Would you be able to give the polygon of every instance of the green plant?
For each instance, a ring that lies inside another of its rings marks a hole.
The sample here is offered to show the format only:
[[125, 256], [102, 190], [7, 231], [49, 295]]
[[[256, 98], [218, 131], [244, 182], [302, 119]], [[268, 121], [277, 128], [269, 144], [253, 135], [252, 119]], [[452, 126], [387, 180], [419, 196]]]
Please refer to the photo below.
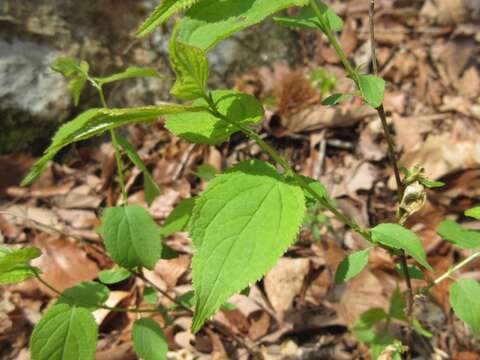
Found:
[[[405, 278], [408, 290], [405, 296], [398, 290], [392, 295], [392, 303], [388, 313], [381, 309], [371, 309], [360, 318], [354, 330], [360, 340], [370, 344], [374, 356], [387, 352], [397, 358], [408, 349], [386, 331], [374, 332], [380, 325], [388, 330], [391, 320], [401, 320], [407, 328], [428, 336], [413, 316], [414, 293], [409, 279], [423, 277], [418, 267], [407, 264], [407, 254], [426, 270], [431, 270], [420, 239], [402, 224], [424, 204], [425, 188], [442, 185], [425, 179], [421, 168], [405, 170], [403, 179], [396, 163], [393, 141], [388, 129], [383, 103], [385, 81], [376, 75], [362, 74], [347, 59], [335, 35], [342, 27], [342, 20], [327, 6], [318, 0], [164, 0], [139, 29], [138, 36], [146, 36], [178, 11], [187, 11], [175, 28], [169, 44], [170, 61], [177, 78], [170, 94], [181, 100], [192, 101], [190, 105], [164, 104], [148, 107], [121, 109], [108, 109], [102, 87], [112, 82], [140, 76], [157, 76], [153, 69], [128, 68], [125, 72], [102, 78], [90, 76], [88, 64], [67, 59], [58, 59], [52, 67], [70, 79], [70, 88], [77, 104], [86, 82], [97, 89], [102, 107], [85, 111], [58, 130], [44, 155], [34, 166], [23, 182], [25, 186], [32, 183], [61, 149], [72, 143], [109, 131], [115, 149], [119, 183], [124, 205], [103, 210], [101, 229], [107, 253], [119, 266], [99, 274], [100, 282], [84, 282], [61, 293], [45, 282], [39, 270], [28, 263], [40, 254], [36, 248], [0, 249], [0, 283], [8, 284], [34, 277], [59, 295], [57, 302], [48, 310], [34, 329], [31, 340], [32, 360], [57, 359], [81, 360], [92, 359], [96, 347], [97, 326], [91, 312], [98, 308], [142, 314], [156, 312], [168, 315], [170, 309], [154, 306], [146, 308], [114, 308], [104, 305], [109, 293], [108, 286], [134, 275], [148, 284], [144, 294], [149, 303], [155, 304], [157, 293], [170, 299], [178, 307], [193, 314], [192, 332], [197, 332], [217, 310], [223, 307], [230, 296], [247, 288], [263, 276], [293, 242], [303, 222], [307, 204], [321, 207], [371, 243], [370, 248], [349, 255], [339, 266], [334, 280], [337, 284], [354, 277], [366, 267], [371, 248], [382, 247], [400, 259], [399, 271]], [[209, 70], [206, 53], [225, 38], [289, 7], [302, 7], [297, 17], [276, 17], [278, 24], [322, 31], [335, 50], [358, 91], [351, 94], [334, 94], [323, 102], [332, 105], [349, 96], [360, 96], [377, 111], [382, 122], [397, 183], [398, 223], [380, 224], [371, 229], [363, 228], [340, 211], [322, 184], [313, 179], [298, 175], [286, 160], [249, 127], [263, 120], [263, 107], [254, 97], [230, 90], [208, 90], [207, 83]], [[174, 134], [193, 143], [218, 144], [228, 140], [233, 133], [241, 132], [254, 141], [270, 156], [273, 164], [253, 159], [242, 162], [211, 179], [205, 191], [196, 198], [182, 201], [167, 219], [162, 227], [158, 226], [144, 208], [128, 204], [123, 171], [125, 154], [144, 174], [146, 196], [149, 204], [160, 191], [132, 145], [116, 133], [116, 128], [130, 124], [152, 122], [160, 116], [166, 116], [166, 127]], [[159, 259], [170, 256], [171, 252], [162, 242], [162, 237], [185, 230], [190, 233], [195, 250], [192, 267], [194, 292], [174, 299], [146, 279], [141, 269], [152, 269]], [[480, 332], [480, 284], [471, 280], [457, 280], [451, 287], [452, 310], [476, 332]], [[149, 318], [140, 318], [134, 323], [132, 337], [136, 354], [145, 359], [165, 359], [167, 350], [166, 338], [158, 324]], [[438, 230], [445, 239], [462, 248], [480, 248], [480, 233], [462, 228], [454, 222], [445, 221]], [[480, 254], [477, 252], [441, 276], [429, 282], [423, 292], [443, 281]], [[479, 219], [479, 208], [468, 210], [467, 215]], [[234, 334], [228, 334], [243, 346], [249, 347]], [[372, 47], [375, 55], [372, 20]], [[374, 71], [378, 67], [373, 55]]]

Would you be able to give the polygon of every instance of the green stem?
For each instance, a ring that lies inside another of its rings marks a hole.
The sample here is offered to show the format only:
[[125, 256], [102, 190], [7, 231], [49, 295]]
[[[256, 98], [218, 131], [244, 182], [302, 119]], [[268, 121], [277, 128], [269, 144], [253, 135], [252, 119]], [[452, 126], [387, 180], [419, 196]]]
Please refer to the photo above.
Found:
[[253, 140], [277, 163], [283, 168], [287, 176], [293, 177], [298, 184], [306, 191], [307, 191], [324, 207], [336, 216], [337, 219], [369, 241], [372, 241], [370, 232], [366, 229], [363, 228], [352, 219], [349, 218], [332, 205], [329, 201], [325, 199], [323, 195], [319, 193], [314, 189], [309, 186], [305, 179], [298, 175], [290, 165], [288, 161], [279, 155], [277, 151], [269, 145], [256, 133], [251, 129], [235, 121], [220, 113], [210, 95], [203, 98], [206, 100], [210, 108], [210, 112], [216, 117], [236, 127], [248, 137]]
[[440, 283], [450, 277], [456, 272], [478, 257], [480, 257], [480, 252], [476, 252], [471, 255], [464, 260], [453, 267], [446, 272], [435, 280], [433, 282], [429, 287], [430, 288]]

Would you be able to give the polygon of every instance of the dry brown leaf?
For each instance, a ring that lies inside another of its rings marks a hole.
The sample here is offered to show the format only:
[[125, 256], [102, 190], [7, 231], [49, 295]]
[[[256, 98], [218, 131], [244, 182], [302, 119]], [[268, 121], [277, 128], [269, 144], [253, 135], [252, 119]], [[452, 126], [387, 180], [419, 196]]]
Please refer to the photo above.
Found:
[[71, 209], [98, 209], [103, 200], [104, 199], [100, 196], [92, 193], [91, 188], [87, 185], [80, 185], [69, 192], [65, 195], [61, 195], [55, 196], [52, 200], [55, 205], [60, 208]]
[[299, 295], [301, 289], [302, 289], [304, 278], [308, 274], [310, 260], [303, 258], [281, 258], [275, 267], [266, 274], [264, 281], [265, 290], [269, 300], [281, 320], [284, 316], [286, 311], [291, 308], [294, 298]]
[[[111, 307], [115, 307], [130, 295], [130, 293], [126, 291], [110, 291], [109, 296], [104, 305]], [[107, 309], [100, 308], [100, 309], [95, 310], [92, 314], [96, 321], [99, 326], [102, 324], [105, 319], [111, 312], [111, 310]]]
[[254, 341], [258, 340], [265, 336], [268, 332], [270, 328], [271, 323], [271, 319], [267, 312], [261, 310], [253, 314], [250, 320], [250, 326], [248, 329], [248, 336]]
[[[44, 233], [35, 237], [33, 244], [41, 250], [42, 254], [39, 258], [33, 260], [31, 264], [38, 267], [42, 270], [43, 278], [50, 284], [61, 291], [73, 286], [80, 282], [85, 281], [92, 280], [97, 277], [98, 269], [95, 263], [87, 258], [86, 254], [81, 248], [64, 238], [60, 237], [55, 237]], [[52, 295], [51, 291], [43, 287], [42, 290]]]
[[168, 288], [174, 288], [177, 284], [178, 279], [187, 271], [190, 265], [190, 256], [182, 255], [173, 259], [167, 260], [161, 259], [163, 260], [158, 261], [155, 267], [154, 272], [160, 276], [166, 283]]

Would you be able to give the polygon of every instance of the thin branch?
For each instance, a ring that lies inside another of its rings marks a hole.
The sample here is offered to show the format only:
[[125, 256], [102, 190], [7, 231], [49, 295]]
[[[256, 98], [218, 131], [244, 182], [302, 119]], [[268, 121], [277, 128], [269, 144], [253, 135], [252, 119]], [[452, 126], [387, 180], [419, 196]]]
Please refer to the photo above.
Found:
[[480, 257], [480, 252], [476, 252], [471, 255], [461, 262], [456, 265], [450, 269], [433, 281], [429, 288], [433, 287], [433, 286], [437, 285], [448, 278], [449, 278], [456, 272], [478, 257]]

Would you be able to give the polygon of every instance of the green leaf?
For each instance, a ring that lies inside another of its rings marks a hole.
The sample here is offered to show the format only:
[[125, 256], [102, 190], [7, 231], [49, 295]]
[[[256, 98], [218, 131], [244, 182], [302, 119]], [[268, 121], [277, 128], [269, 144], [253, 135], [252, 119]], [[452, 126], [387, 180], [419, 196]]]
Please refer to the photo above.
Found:
[[115, 284], [127, 279], [132, 275], [131, 272], [126, 269], [117, 267], [99, 272], [98, 277], [101, 282], [105, 284]]
[[178, 297], [177, 297], [176, 301], [183, 306], [188, 308], [192, 308], [194, 305], [194, 291], [189, 291], [185, 293]]
[[140, 27], [137, 31], [136, 35], [140, 37], [146, 36], [153, 31], [170, 17], [176, 13], [181, 11], [187, 9], [200, 0], [161, 0], [160, 5], [154, 10]]
[[167, 358], [168, 344], [166, 336], [156, 321], [150, 318], [143, 318], [135, 321], [133, 327], [132, 334], [133, 346], [136, 354], [141, 358], [145, 360], [164, 360]]
[[367, 311], [363, 313], [354, 325], [352, 329], [359, 341], [368, 343], [374, 340], [376, 335], [372, 328], [381, 321], [388, 318], [388, 314], [381, 308], [372, 308]]
[[407, 320], [406, 314], [405, 313], [406, 305], [406, 301], [404, 297], [401, 293], [398, 287], [394, 290], [394, 291], [390, 300], [390, 304], [389, 311], [388, 315], [392, 318], [400, 320]]
[[89, 109], [72, 120], [60, 127], [54, 136], [51, 144], [46, 150], [44, 156], [37, 161], [29, 173], [22, 182], [22, 186], [26, 186], [30, 184], [43, 172], [47, 165], [62, 148], [72, 143], [100, 135], [105, 131], [129, 124], [148, 122], [168, 114], [181, 113], [192, 111], [201, 111], [205, 109], [172, 104], [161, 104], [163, 105], [136, 108], [116, 109]]
[[341, 30], [343, 26], [343, 22], [341, 18], [337, 15], [333, 9], [327, 6], [324, 2], [319, 0], [314, 0], [316, 1], [318, 5], [324, 21], [326, 24], [328, 28], [322, 31], [326, 30], [335, 32]]
[[[167, 116], [165, 127], [173, 133], [178, 136], [185, 139], [189, 142], [214, 145], [227, 141], [230, 135], [238, 131], [237, 127], [222, 120], [216, 117], [209, 112], [205, 111], [200, 113], [192, 113], [186, 112]], [[218, 90], [211, 93], [219, 112], [230, 119], [242, 125], [246, 125], [258, 123], [263, 119], [264, 113], [263, 107], [253, 96], [229, 90]], [[205, 99], [198, 99], [192, 104], [196, 107], [207, 107], [208, 105]]]
[[30, 347], [32, 360], [92, 360], [96, 349], [96, 344], [98, 332], [98, 327], [91, 313], [86, 309], [82, 307], [71, 306], [68, 304], [57, 304], [48, 310], [34, 329], [31, 338]]
[[143, 292], [143, 299], [148, 303], [152, 305], [156, 305], [158, 301], [158, 295], [156, 291], [151, 287], [145, 286]]
[[469, 217], [471, 217], [475, 219], [480, 220], [480, 206], [478, 206], [473, 208], [472, 208], [465, 211], [465, 215]]
[[371, 249], [366, 249], [364, 250], [355, 252], [347, 256], [339, 265], [336, 271], [335, 278], [335, 283], [340, 284], [354, 277], [360, 273], [367, 265], [370, 252]]
[[151, 77], [155, 77], [159, 78], [160, 77], [158, 73], [155, 69], [151, 68], [132, 67], [128, 67], [125, 71], [105, 77], [95, 78], [96, 81], [101, 85], [124, 80], [135, 78]]
[[152, 269], [161, 256], [162, 250], [161, 238], [159, 228], [149, 213], [142, 207], [138, 205], [130, 205], [126, 206], [109, 208], [105, 209], [102, 215], [102, 225], [99, 232], [104, 238], [106, 248], [112, 259], [119, 265], [128, 269], [132, 269], [138, 267], [144, 267]]
[[73, 306], [84, 307], [90, 310], [94, 310], [101, 307], [105, 303], [109, 296], [110, 292], [108, 288], [104, 285], [97, 282], [88, 281], [86, 282], [82, 282], [73, 287], [67, 289], [63, 292], [61, 297], [59, 298], [58, 303], [65, 303], [69, 304]]
[[169, 57], [172, 68], [176, 75], [176, 81], [170, 92], [174, 97], [185, 100], [192, 100], [206, 96], [206, 88], [209, 71], [207, 58], [202, 49], [177, 41], [177, 31], [174, 30], [169, 43]]
[[285, 180], [271, 164], [257, 160], [250, 160], [239, 164], [210, 182], [205, 192], [201, 194], [196, 203], [193, 214], [191, 235], [196, 251], [192, 262], [196, 309], [191, 330], [197, 332], [207, 318], [214, 314], [230, 296], [255, 282], [270, 269], [293, 242], [303, 220], [305, 208], [303, 191], [300, 187]]
[[445, 186], [446, 185], [444, 182], [438, 181], [429, 180], [429, 179], [424, 177], [420, 177], [419, 180], [421, 184], [427, 188], [431, 189]]
[[211, 180], [216, 176], [217, 172], [216, 168], [209, 164], [204, 164], [200, 165], [195, 173], [195, 175], [199, 177], [202, 180], [207, 182]]
[[298, 15], [294, 16], [279, 16], [273, 17], [274, 21], [283, 26], [289, 27], [311, 29], [318, 30], [322, 30], [322, 27], [314, 11], [310, 6], [305, 6], [307, 7], [302, 8]]
[[4, 285], [13, 284], [19, 283], [29, 278], [34, 277], [38, 272], [39, 274], [39, 269], [34, 268], [29, 266], [16, 265], [9, 270], [5, 272], [0, 272], [0, 285]]
[[420, 322], [416, 319], [414, 318], [412, 322], [413, 327], [417, 333], [423, 336], [428, 338], [432, 338], [433, 336], [433, 334], [424, 328]]
[[446, 220], [441, 223], [437, 229], [437, 233], [443, 238], [447, 241], [463, 249], [471, 249], [480, 247], [480, 231], [469, 230], [464, 228], [454, 221], [450, 220]]
[[33, 247], [15, 248], [0, 247], [0, 273], [6, 272], [16, 267], [21, 266], [28, 266], [30, 261], [40, 256], [42, 252], [37, 248]]
[[360, 92], [365, 101], [374, 108], [378, 108], [383, 102], [384, 98], [385, 82], [382, 78], [372, 75], [358, 75], [357, 79]]
[[429, 270], [433, 270], [432, 269], [427, 260], [425, 251], [421, 240], [411, 231], [397, 224], [386, 223], [378, 225], [372, 229], [372, 237], [373, 241], [395, 249], [403, 249], [406, 253], [415, 258], [417, 262]]
[[75, 60], [67, 58], [57, 58], [51, 67], [53, 70], [60, 73], [67, 78], [70, 78], [69, 84], [69, 88], [72, 94], [74, 101], [74, 105], [77, 106], [79, 102], [80, 96], [83, 90], [87, 80], [91, 80], [88, 75], [89, 67], [87, 62], [83, 61], [78, 64]]
[[142, 171], [144, 178], [144, 185], [145, 199], [148, 205], [150, 206], [155, 198], [161, 193], [159, 188], [153, 177], [140, 157], [133, 145], [129, 143], [127, 139], [118, 134], [116, 135], [117, 141], [121, 148], [125, 151], [127, 155], [134, 165]]
[[477, 281], [470, 279], [458, 279], [450, 286], [450, 302], [455, 313], [460, 319], [470, 326], [474, 333], [480, 333], [480, 285]]
[[173, 234], [178, 232], [185, 231], [191, 217], [195, 203], [195, 198], [188, 198], [180, 201], [174, 209], [166, 219], [164, 224], [160, 230], [160, 234], [163, 236], [169, 236]]
[[210, 49], [222, 40], [228, 37], [234, 33], [247, 28], [260, 22], [269, 16], [284, 9], [295, 6], [304, 6], [308, 4], [310, 0], [244, 0], [240, 1], [236, 0], [202, 0], [189, 9], [180, 23], [179, 32], [181, 41], [198, 47], [206, 51]]
[[321, 104], [324, 105], [330, 106], [335, 105], [344, 101], [352, 97], [354, 95], [349, 93], [345, 94], [339, 93], [335, 93], [322, 100]]
[[[425, 280], [425, 277], [423, 273], [417, 266], [408, 264], [407, 267], [407, 271], [411, 279], [424, 280]], [[405, 278], [404, 273], [402, 267], [400, 264], [396, 264], [395, 267], [396, 272], [401, 276]]]

